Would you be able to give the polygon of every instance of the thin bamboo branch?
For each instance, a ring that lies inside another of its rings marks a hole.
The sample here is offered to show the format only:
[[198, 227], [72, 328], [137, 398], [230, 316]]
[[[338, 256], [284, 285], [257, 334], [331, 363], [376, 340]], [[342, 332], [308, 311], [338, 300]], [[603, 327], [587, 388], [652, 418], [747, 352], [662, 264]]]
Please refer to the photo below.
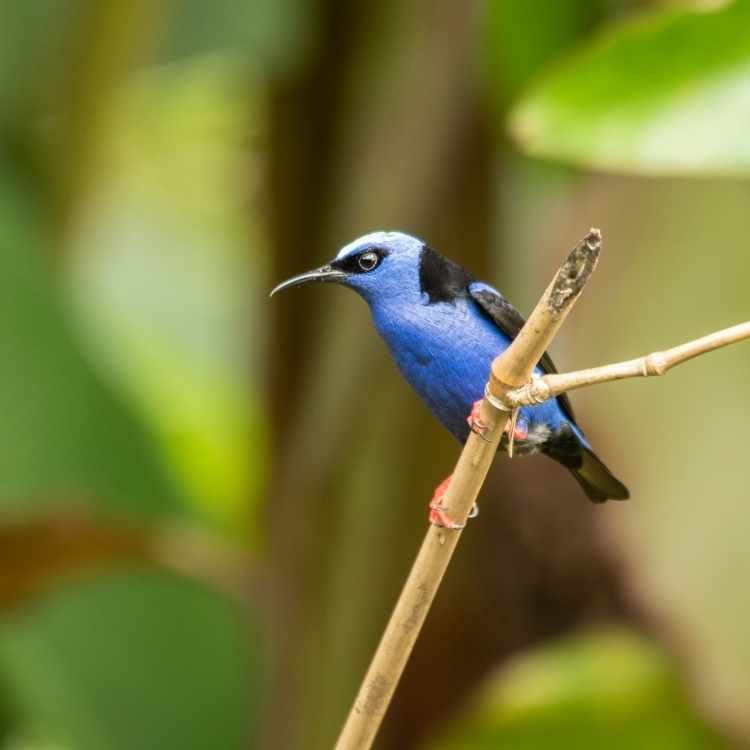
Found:
[[712, 333], [700, 338], [663, 351], [655, 352], [635, 359], [567, 373], [552, 374], [536, 377], [519, 388], [507, 392], [500, 400], [510, 408], [516, 409], [522, 406], [537, 404], [568, 391], [590, 385], [635, 377], [661, 376], [673, 367], [698, 356], [745, 339], [750, 338], [750, 321]]
[[[448, 529], [431, 524], [336, 745], [336, 750], [367, 750], [372, 744], [450, 560], [461, 533], [460, 529]], [[570, 254], [545, 292], [520, 333], [504, 353], [493, 361], [488, 390], [492, 401], [502, 402], [508, 392], [519, 387], [528, 381], [538, 360], [546, 349], [583, 289], [596, 265], [601, 239], [599, 231], [592, 229], [584, 239]], [[509, 415], [494, 406], [486, 395], [482, 402], [480, 414], [487, 431], [481, 436], [471, 433], [461, 453], [443, 503], [448, 515], [460, 523], [465, 522], [474, 504], [496, 452]]]

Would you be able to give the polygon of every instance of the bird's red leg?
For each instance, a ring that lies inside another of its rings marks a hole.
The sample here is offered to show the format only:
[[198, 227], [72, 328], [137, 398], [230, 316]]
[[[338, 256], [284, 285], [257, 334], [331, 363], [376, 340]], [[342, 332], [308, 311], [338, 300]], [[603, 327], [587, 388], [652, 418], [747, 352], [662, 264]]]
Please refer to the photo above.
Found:
[[[483, 438], [486, 434], [487, 428], [481, 420], [480, 411], [482, 401], [481, 399], [473, 403], [471, 414], [467, 418], [467, 422], [473, 432]], [[527, 439], [528, 435], [528, 425], [525, 419], [521, 419], [516, 424], [514, 431], [514, 440], [519, 441], [523, 441]]]
[[[449, 487], [452, 478], [451, 474], [436, 488], [429, 506], [429, 520], [434, 525], [451, 529], [460, 529], [464, 528], [464, 524], [458, 523], [448, 516], [442, 503], [443, 498]], [[478, 506], [475, 504], [468, 518], [475, 518], [478, 514]]]
[[487, 429], [487, 428], [482, 421], [480, 413], [482, 401], [483, 400], [474, 401], [471, 412], [467, 418], [467, 422], [472, 432], [473, 432], [483, 439]]
[[450, 475], [438, 485], [429, 504], [429, 519], [431, 523], [435, 525], [453, 529], [461, 527], [448, 517], [442, 505], [442, 501], [453, 475]]
[[[429, 521], [435, 525], [452, 529], [460, 529], [465, 526], [456, 522], [448, 516], [442, 503], [443, 498], [446, 493], [452, 477], [452, 475], [447, 478], [436, 488], [429, 506]], [[481, 399], [473, 403], [471, 414], [467, 418], [467, 422], [473, 432], [483, 439], [487, 429], [481, 419], [480, 413], [482, 401]], [[525, 440], [529, 434], [527, 424], [524, 419], [514, 428], [514, 440]], [[478, 516], [478, 505], [475, 504], [469, 516], [471, 518]]]

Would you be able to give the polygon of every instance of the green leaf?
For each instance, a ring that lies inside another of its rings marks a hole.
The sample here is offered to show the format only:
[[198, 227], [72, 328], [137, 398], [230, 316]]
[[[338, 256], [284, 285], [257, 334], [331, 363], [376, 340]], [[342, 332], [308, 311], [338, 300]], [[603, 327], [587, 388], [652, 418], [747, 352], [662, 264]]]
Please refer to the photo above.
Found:
[[67, 278], [83, 348], [104, 374], [115, 382], [156, 437], [158, 451], [187, 501], [229, 529], [245, 531], [261, 496], [265, 462], [261, 389], [267, 289], [263, 221], [255, 201], [248, 200], [243, 184], [258, 177], [261, 167], [258, 149], [247, 146], [261, 136], [263, 119], [260, 89], [231, 56], [205, 55], [132, 74], [107, 102], [96, 168], [91, 175], [93, 189], [79, 208], [75, 230], [66, 246]]
[[173, 576], [119, 573], [65, 588], [0, 623], [0, 663], [4, 680], [12, 690], [23, 734], [50, 740], [54, 745], [82, 750], [140, 750], [174, 748], [237, 750], [255, 745], [259, 733], [262, 668], [260, 656], [260, 628], [250, 613], [243, 616], [227, 600], [202, 587]]
[[657, 174], [746, 174], [750, 169], [750, 42], [750, 1], [738, 0], [715, 10], [664, 10], [620, 23], [585, 47], [533, 87], [510, 114], [510, 129], [522, 148], [531, 154], [607, 170]]
[[679, 748], [683, 750], [704, 750], [729, 747], [727, 743], [698, 717], [690, 705], [672, 661], [653, 644], [627, 631], [605, 630], [569, 639], [525, 655], [490, 679], [466, 716], [450, 729], [444, 739], [426, 746], [432, 750], [536, 750], [549, 747], [574, 747], [578, 750], [615, 750]]
[[110, 510], [155, 514], [181, 511], [181, 500], [159, 463], [152, 440], [116, 392], [105, 386], [82, 354], [63, 298], [54, 282], [52, 242], [44, 230], [46, 218], [37, 201], [20, 186], [22, 181], [15, 175], [0, 173], [0, 255], [4, 261], [0, 280], [0, 351], [3, 362], [0, 374], [0, 508], [22, 510], [67, 502], [77, 505], [92, 501]]
[[493, 99], [504, 107], [508, 95], [515, 95], [542, 68], [572, 46], [583, 33], [589, 31], [602, 14], [603, 0], [568, 0], [564, 3], [554, 0], [544, 0], [534, 3], [525, 3], [514, 0], [499, 0], [487, 4], [485, 21], [482, 26], [485, 34], [485, 62]]

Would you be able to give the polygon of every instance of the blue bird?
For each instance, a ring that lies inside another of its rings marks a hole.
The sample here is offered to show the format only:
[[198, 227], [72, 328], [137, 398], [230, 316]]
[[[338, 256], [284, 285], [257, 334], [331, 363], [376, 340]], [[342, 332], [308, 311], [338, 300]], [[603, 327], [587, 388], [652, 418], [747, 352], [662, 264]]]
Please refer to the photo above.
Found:
[[[372, 232], [345, 246], [331, 263], [282, 282], [270, 294], [313, 281], [337, 283], [355, 290], [369, 305], [377, 331], [384, 339], [398, 367], [438, 420], [463, 444], [471, 428], [478, 428], [474, 406], [482, 398], [492, 359], [507, 348], [525, 322], [520, 313], [493, 287], [474, 279], [472, 275], [413, 236], [398, 232]], [[617, 480], [595, 454], [577, 423], [566, 394], [538, 405], [521, 408], [514, 433], [515, 451], [521, 455], [543, 452], [569, 469], [588, 497], [595, 502], [630, 497], [627, 488]], [[443, 513], [440, 501], [450, 477], [438, 489], [430, 505], [432, 522], [454, 528], [459, 526]], [[547, 353], [535, 368], [538, 375], [557, 371]]]

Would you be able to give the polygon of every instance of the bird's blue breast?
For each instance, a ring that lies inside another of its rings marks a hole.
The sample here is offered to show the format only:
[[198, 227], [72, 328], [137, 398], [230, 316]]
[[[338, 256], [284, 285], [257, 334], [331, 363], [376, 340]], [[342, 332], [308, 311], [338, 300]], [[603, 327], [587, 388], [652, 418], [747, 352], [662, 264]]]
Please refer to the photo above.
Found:
[[[459, 440], [464, 441], [468, 434], [467, 418], [474, 402], [482, 397], [492, 360], [509, 346], [511, 340], [468, 298], [460, 297], [451, 302], [415, 305], [396, 302], [371, 305], [376, 327], [386, 342], [401, 372], [442, 424]], [[530, 434], [535, 428], [557, 429], [563, 421], [569, 421], [555, 399], [536, 406], [523, 408], [520, 415], [528, 421]]]

